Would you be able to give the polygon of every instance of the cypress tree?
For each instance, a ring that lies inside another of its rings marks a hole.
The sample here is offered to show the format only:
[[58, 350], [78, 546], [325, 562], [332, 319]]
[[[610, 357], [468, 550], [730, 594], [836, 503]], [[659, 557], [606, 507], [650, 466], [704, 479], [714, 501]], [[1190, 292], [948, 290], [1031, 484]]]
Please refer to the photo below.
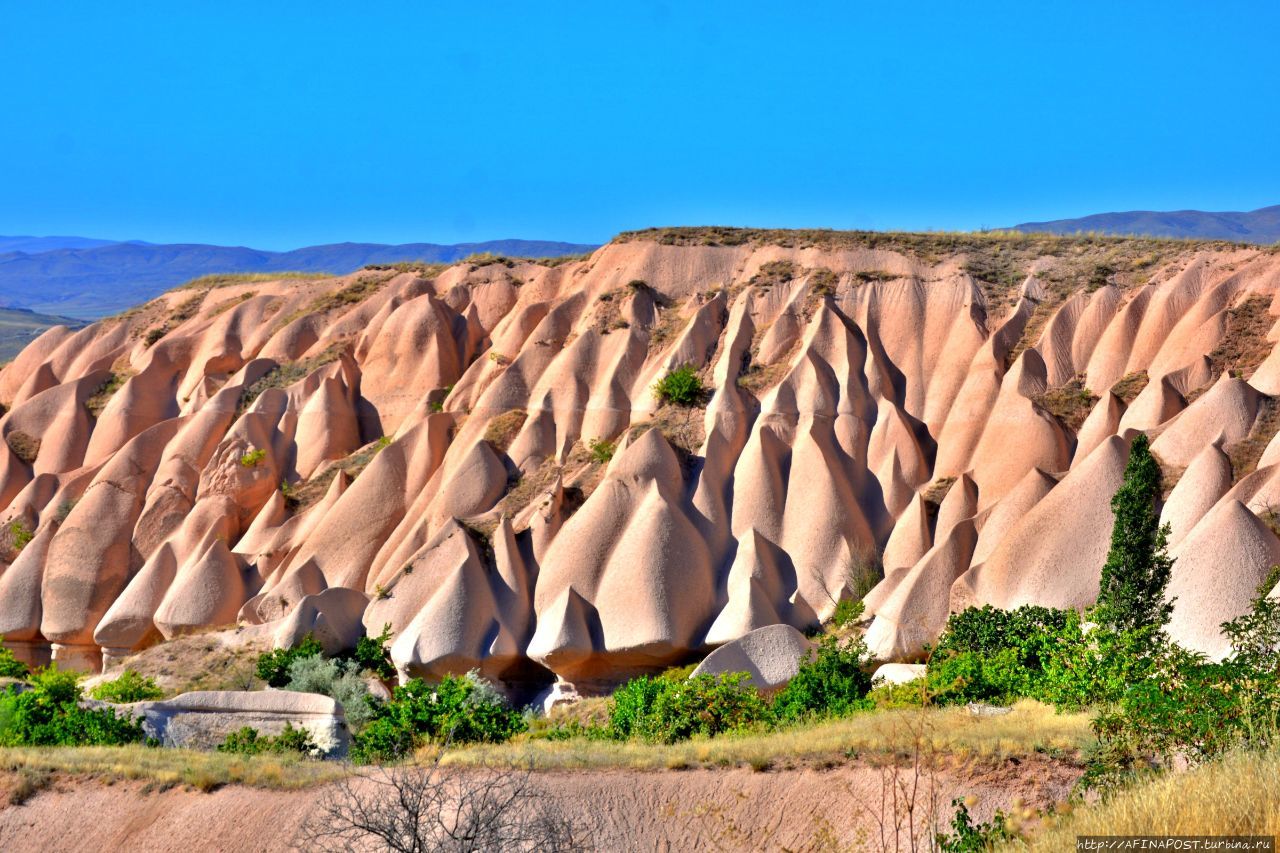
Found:
[[1146, 435], [1140, 434], [1133, 440], [1122, 484], [1113, 497], [1111, 504], [1115, 519], [1108, 556], [1102, 570], [1099, 595], [1090, 617], [1100, 626], [1117, 631], [1141, 628], [1161, 628], [1168, 623], [1173, 605], [1164, 598], [1173, 562], [1167, 554], [1168, 525], [1160, 526], [1157, 508], [1161, 477], [1159, 465], [1151, 453]]

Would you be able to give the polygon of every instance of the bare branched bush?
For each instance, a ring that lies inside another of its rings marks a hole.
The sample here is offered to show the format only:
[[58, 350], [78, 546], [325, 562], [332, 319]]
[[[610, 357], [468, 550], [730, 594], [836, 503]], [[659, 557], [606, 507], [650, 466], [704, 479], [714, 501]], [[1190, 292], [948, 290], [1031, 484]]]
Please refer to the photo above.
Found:
[[854, 799], [875, 828], [877, 837], [867, 840], [866, 848], [897, 853], [932, 853], [938, 849], [937, 832], [940, 823], [939, 756], [934, 744], [932, 723], [922, 712], [898, 721], [887, 735], [896, 744], [894, 759], [880, 768], [880, 787], [878, 801], [866, 802], [855, 795]]
[[446, 770], [437, 763], [431, 766], [379, 767], [343, 778], [326, 791], [315, 815], [301, 830], [304, 850], [347, 851], [378, 849], [415, 853], [438, 851], [541, 851], [564, 853], [593, 849], [595, 840], [588, 824], [568, 815], [554, 796], [539, 788], [528, 771], [508, 769]]

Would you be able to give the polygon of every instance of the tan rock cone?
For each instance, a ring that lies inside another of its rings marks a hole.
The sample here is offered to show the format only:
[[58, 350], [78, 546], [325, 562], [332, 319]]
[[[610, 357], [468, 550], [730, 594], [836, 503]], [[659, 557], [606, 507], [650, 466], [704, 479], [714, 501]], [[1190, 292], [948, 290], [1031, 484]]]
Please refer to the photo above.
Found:
[[1256, 417], [1259, 397], [1256, 391], [1243, 381], [1224, 374], [1216, 384], [1181, 413], [1165, 428], [1152, 444], [1152, 450], [1164, 463], [1185, 468], [1207, 446], [1219, 439], [1227, 443], [1237, 442], [1248, 435]]
[[1170, 525], [1169, 545], [1174, 547], [1190, 532], [1232, 486], [1232, 469], [1230, 460], [1221, 448], [1220, 441], [1205, 445], [1192, 461], [1173, 488], [1161, 511], [1161, 522]]
[[956, 524], [896, 585], [894, 591], [879, 607], [865, 637], [869, 649], [876, 658], [882, 660], [909, 660], [921, 656], [925, 645], [934, 642], [945, 626], [949, 613], [949, 595], [952, 584], [967, 570], [978, 536], [971, 519]]
[[1105, 441], [1017, 523], [970, 579], [974, 602], [1008, 609], [1030, 603], [1059, 607], [1085, 608], [1096, 598], [1101, 571], [1108, 550], [1113, 520], [1109, 500], [1121, 483], [1128, 456], [1127, 443], [1114, 436]]
[[1271, 567], [1280, 563], [1280, 542], [1268, 527], [1238, 501], [1228, 499], [1221, 502], [1193, 528], [1171, 553], [1174, 563], [1167, 594], [1176, 603], [1168, 631], [1170, 637], [1186, 647], [1218, 660], [1230, 653], [1230, 644], [1220, 630], [1221, 623], [1245, 614], [1259, 585]]
[[233, 623], [242, 604], [254, 593], [259, 582], [254, 571], [246, 569], [228, 547], [224, 539], [211, 531], [201, 551], [178, 569], [173, 581], [154, 615], [155, 624], [166, 639], [205, 628]]

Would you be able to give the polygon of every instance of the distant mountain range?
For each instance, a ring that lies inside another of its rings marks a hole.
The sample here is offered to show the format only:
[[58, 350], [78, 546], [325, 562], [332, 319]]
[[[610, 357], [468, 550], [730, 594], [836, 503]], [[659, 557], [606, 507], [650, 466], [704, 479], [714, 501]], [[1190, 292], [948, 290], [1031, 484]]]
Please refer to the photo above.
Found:
[[1088, 232], [1122, 235], [1140, 235], [1200, 239], [1217, 239], [1264, 244], [1280, 242], [1280, 204], [1246, 212], [1210, 212], [1187, 210], [1165, 212], [1149, 211], [1135, 211], [1097, 214], [1071, 219], [1024, 223], [1013, 227], [1018, 231], [1064, 234]]
[[115, 242], [78, 237], [0, 237], [0, 306], [81, 319], [96, 319], [146, 301], [168, 289], [196, 277], [213, 273], [301, 271], [346, 274], [367, 265], [406, 261], [451, 262], [482, 252], [514, 256], [548, 257], [589, 252], [596, 246], [552, 241], [506, 240], [446, 245], [429, 243], [395, 245], [348, 243], [314, 246], [283, 252], [198, 244], [152, 244], [139, 241]]

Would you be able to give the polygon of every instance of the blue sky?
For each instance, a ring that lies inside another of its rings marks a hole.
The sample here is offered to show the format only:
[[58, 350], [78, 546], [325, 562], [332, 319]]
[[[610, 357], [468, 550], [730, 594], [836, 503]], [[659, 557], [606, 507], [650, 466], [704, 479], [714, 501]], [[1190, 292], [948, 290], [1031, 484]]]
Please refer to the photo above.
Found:
[[620, 230], [667, 223], [852, 228], [969, 229], [1121, 209], [1250, 209], [1280, 202], [1280, 8], [1276, 2], [927, 3], [576, 3], [296, 2], [114, 3], [65, 1], [0, 4], [0, 234], [56, 234], [238, 244], [277, 249], [331, 241], [446, 242], [512, 237], [601, 242]]

